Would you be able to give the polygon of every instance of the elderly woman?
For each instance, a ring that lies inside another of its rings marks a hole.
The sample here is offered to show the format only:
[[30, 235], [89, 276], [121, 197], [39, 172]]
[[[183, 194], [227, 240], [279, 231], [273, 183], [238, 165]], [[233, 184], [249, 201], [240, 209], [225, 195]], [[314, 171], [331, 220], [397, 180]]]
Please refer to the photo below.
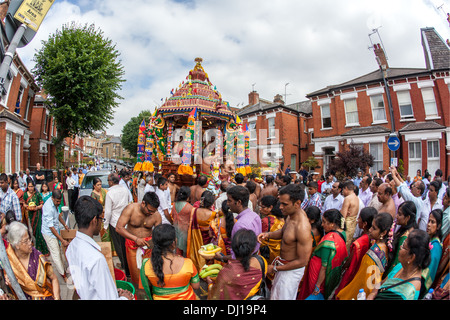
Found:
[[60, 300], [60, 286], [56, 274], [54, 273], [50, 262], [46, 261], [45, 257], [33, 246], [27, 227], [23, 224], [19, 222], [11, 222], [8, 228], [7, 238], [9, 245], [6, 251], [13, 271], [24, 293], [28, 300]]
[[429, 266], [431, 259], [429, 244], [430, 239], [428, 235], [425, 231], [418, 229], [414, 229], [408, 236], [401, 246], [399, 254], [399, 262], [389, 274], [379, 289], [374, 288], [367, 298], [367, 300], [371, 300], [375, 299], [382, 300], [418, 300], [420, 295], [422, 279], [421, 280], [422, 271]]

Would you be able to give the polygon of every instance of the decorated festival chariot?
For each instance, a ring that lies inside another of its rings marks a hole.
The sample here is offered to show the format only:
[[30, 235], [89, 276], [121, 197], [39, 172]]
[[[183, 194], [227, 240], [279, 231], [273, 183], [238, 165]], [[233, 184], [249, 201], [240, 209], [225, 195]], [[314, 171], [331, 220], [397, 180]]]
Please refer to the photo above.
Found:
[[139, 129], [137, 159], [134, 171], [160, 172], [165, 174], [174, 173], [176, 177], [176, 183], [180, 185], [193, 185], [199, 175], [204, 175], [208, 177], [210, 191], [217, 192], [222, 179], [229, 179], [234, 173], [250, 174], [251, 170], [249, 163], [249, 133], [248, 128], [231, 109], [229, 103], [223, 100], [216, 87], [211, 82], [203, 67], [201, 58], [195, 58], [196, 65], [189, 73], [184, 81], [176, 89], [172, 89], [170, 97], [166, 99], [162, 106], [156, 109], [151, 118], [143, 120]]

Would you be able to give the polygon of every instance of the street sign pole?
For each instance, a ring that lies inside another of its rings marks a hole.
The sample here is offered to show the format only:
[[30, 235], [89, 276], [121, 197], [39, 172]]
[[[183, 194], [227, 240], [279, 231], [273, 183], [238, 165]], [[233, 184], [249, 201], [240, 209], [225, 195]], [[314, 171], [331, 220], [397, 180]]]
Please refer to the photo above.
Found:
[[22, 38], [27, 28], [27, 26], [24, 22], [17, 30], [8, 48], [7, 52], [6, 52], [2, 63], [0, 67], [0, 87], [3, 88], [4, 83], [10, 67], [14, 57], [15, 53], [20, 41]]
[[[15, 54], [17, 48], [27, 28], [27, 26], [24, 22], [17, 30], [10, 44], [0, 67], [0, 87], [3, 88], [4, 83]], [[27, 300], [15, 276], [10, 264], [3, 241], [0, 239], [0, 259], [2, 266], [6, 272], [10, 281], [12, 287], [19, 300]]]

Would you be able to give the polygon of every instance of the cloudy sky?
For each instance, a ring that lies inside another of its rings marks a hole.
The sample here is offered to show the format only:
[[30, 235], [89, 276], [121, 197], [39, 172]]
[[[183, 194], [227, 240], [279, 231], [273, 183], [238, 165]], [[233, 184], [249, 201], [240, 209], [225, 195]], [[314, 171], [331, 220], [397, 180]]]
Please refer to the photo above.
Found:
[[287, 104], [305, 100], [305, 95], [328, 85], [341, 83], [376, 70], [378, 66], [369, 47], [374, 43], [381, 42], [377, 34], [369, 35], [376, 27], [387, 52], [389, 66], [394, 67], [424, 68], [425, 64], [420, 35], [420, 27], [434, 27], [444, 40], [450, 38], [450, 28], [445, 15], [450, 11], [450, 2], [446, 0], [317, 0], [313, 1], [291, 0], [112, 0], [57, 0], [50, 10], [34, 39], [29, 45], [17, 50], [29, 70], [33, 68], [32, 58], [41, 43], [64, 24], [73, 21], [83, 24], [93, 24], [104, 31], [105, 36], [113, 41], [120, 53], [126, 80], [120, 93], [124, 98], [115, 113], [114, 125], [107, 129], [108, 134], [119, 135], [124, 124], [143, 110], [152, 110], [170, 95], [170, 91], [181, 83], [195, 64], [194, 58], [203, 57], [203, 65], [211, 81], [230, 105], [240, 107], [248, 103], [248, 93], [254, 88], [263, 99], [272, 100], [276, 94], [286, 94]]

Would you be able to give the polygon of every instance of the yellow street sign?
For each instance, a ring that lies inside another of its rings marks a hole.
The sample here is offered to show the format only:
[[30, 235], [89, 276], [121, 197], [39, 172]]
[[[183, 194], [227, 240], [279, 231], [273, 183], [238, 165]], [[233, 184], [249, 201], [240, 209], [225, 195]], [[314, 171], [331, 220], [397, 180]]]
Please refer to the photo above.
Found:
[[37, 31], [50, 8], [54, 2], [54, 0], [24, 0], [16, 12], [14, 18], [23, 23], [27, 24], [27, 26], [35, 31]]

